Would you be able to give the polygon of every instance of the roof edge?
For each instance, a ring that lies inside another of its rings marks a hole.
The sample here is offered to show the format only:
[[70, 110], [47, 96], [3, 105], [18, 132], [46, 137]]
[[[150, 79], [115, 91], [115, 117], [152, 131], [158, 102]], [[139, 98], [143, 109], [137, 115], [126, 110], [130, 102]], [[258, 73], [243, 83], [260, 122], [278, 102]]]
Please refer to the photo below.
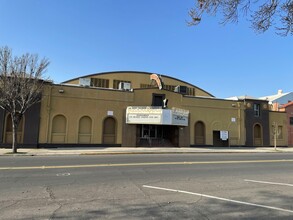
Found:
[[189, 85], [198, 89], [201, 90], [206, 93], [212, 97], [216, 97], [215, 96], [203, 89], [199, 87], [187, 82], [174, 77], [169, 76], [162, 74], [152, 72], [136, 71], [111, 71], [107, 72], [104, 72], [96, 73], [85, 75], [68, 80], [60, 83], [60, 84], [67, 83], [70, 81], [79, 79], [80, 78], [90, 77], [93, 76], [105, 74], [123, 73], [129, 73], [136, 74], [134, 73], [150, 75], [153, 74], [157, 74], [163, 77], [166, 77], [171, 79], [176, 80]]

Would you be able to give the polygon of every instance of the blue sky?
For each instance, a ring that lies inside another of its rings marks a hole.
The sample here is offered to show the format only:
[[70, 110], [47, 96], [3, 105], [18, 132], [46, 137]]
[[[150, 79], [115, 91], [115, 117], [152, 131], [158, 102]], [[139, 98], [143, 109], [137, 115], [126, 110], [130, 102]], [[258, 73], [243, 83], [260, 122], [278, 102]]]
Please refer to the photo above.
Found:
[[248, 95], [257, 97], [275, 94], [279, 88], [286, 92], [292, 91], [293, 61], [293, 36], [280, 37], [272, 30], [264, 34], [256, 34], [250, 27], [250, 23], [243, 19], [237, 24], [219, 25], [220, 17], [206, 17], [201, 25], [196, 27], [188, 27], [186, 23], [188, 19], [188, 9], [193, 6], [194, 0], [28, 0], [0, 0], [0, 46], [10, 46], [16, 56], [26, 52], [38, 54], [42, 57], [48, 57], [51, 63], [46, 74], [56, 83], [80, 76], [101, 72], [122, 70], [143, 71], [167, 75], [189, 82], [209, 92], [215, 96], [222, 98], [241, 95]]

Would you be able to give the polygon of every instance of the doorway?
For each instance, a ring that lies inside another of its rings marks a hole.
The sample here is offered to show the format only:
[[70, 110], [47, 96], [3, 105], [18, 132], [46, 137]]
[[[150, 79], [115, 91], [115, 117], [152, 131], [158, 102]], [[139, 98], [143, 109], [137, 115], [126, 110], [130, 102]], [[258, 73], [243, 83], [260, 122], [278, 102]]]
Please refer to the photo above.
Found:
[[116, 120], [112, 117], [108, 117], [104, 120], [103, 127], [103, 144], [115, 144], [116, 142]]
[[253, 129], [254, 141], [254, 146], [261, 146], [263, 145], [262, 138], [262, 128], [260, 124], [255, 124]]
[[178, 147], [179, 143], [179, 130], [177, 126], [157, 125], [148, 125], [142, 124], [144, 125], [137, 125], [137, 146], [146, 147]]
[[214, 129], [213, 134], [213, 146], [216, 147], [229, 147], [229, 142], [228, 138], [227, 140], [222, 140], [221, 137], [221, 131], [215, 131]]
[[197, 121], [199, 122], [196, 122], [194, 129], [195, 133], [194, 140], [195, 145], [205, 145], [205, 126], [203, 122], [201, 121]]

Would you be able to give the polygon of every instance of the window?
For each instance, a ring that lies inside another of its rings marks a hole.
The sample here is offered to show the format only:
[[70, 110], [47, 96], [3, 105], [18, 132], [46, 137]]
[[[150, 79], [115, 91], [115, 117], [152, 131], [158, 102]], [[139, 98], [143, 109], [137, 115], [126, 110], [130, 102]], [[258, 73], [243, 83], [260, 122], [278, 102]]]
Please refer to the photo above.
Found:
[[293, 117], [290, 117], [290, 125], [293, 126]]
[[166, 85], [165, 83], [164, 88], [165, 90], [174, 91], [176, 86], [174, 85]]
[[153, 106], [161, 106], [162, 108], [163, 104], [163, 100], [165, 99], [165, 95], [163, 94], [153, 94], [152, 105]]
[[127, 83], [131, 83], [131, 81], [118, 80], [114, 80], [113, 83], [113, 89], [119, 89], [119, 83], [122, 82]]
[[150, 84], [140, 84], [140, 88], [155, 88], [155, 86]]
[[194, 96], [195, 96], [195, 89], [193, 88], [188, 87], [187, 95]]
[[163, 126], [153, 125], [141, 125], [140, 136], [142, 138], [163, 138]]
[[254, 115], [255, 117], [259, 117], [260, 115], [260, 104], [254, 104]]
[[107, 79], [95, 78], [91, 78], [91, 86], [95, 87], [108, 88], [109, 88], [109, 80]]

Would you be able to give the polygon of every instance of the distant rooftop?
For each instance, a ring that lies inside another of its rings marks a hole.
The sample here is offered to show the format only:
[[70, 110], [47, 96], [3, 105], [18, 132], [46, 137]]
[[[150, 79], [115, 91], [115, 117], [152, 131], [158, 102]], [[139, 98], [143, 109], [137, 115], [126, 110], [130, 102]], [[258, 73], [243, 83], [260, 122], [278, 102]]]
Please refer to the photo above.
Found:
[[273, 102], [274, 101], [277, 99], [281, 98], [289, 94], [290, 94], [290, 92], [284, 93], [283, 94], [283, 90], [279, 89], [281, 90], [278, 90], [277, 94], [266, 96], [258, 98], [261, 99], [271, 101]]
[[242, 96], [235, 96], [227, 98], [225, 99], [229, 100], [233, 100], [235, 101], [249, 99], [256, 100], [260, 98], [256, 98], [251, 96], [244, 95]]

